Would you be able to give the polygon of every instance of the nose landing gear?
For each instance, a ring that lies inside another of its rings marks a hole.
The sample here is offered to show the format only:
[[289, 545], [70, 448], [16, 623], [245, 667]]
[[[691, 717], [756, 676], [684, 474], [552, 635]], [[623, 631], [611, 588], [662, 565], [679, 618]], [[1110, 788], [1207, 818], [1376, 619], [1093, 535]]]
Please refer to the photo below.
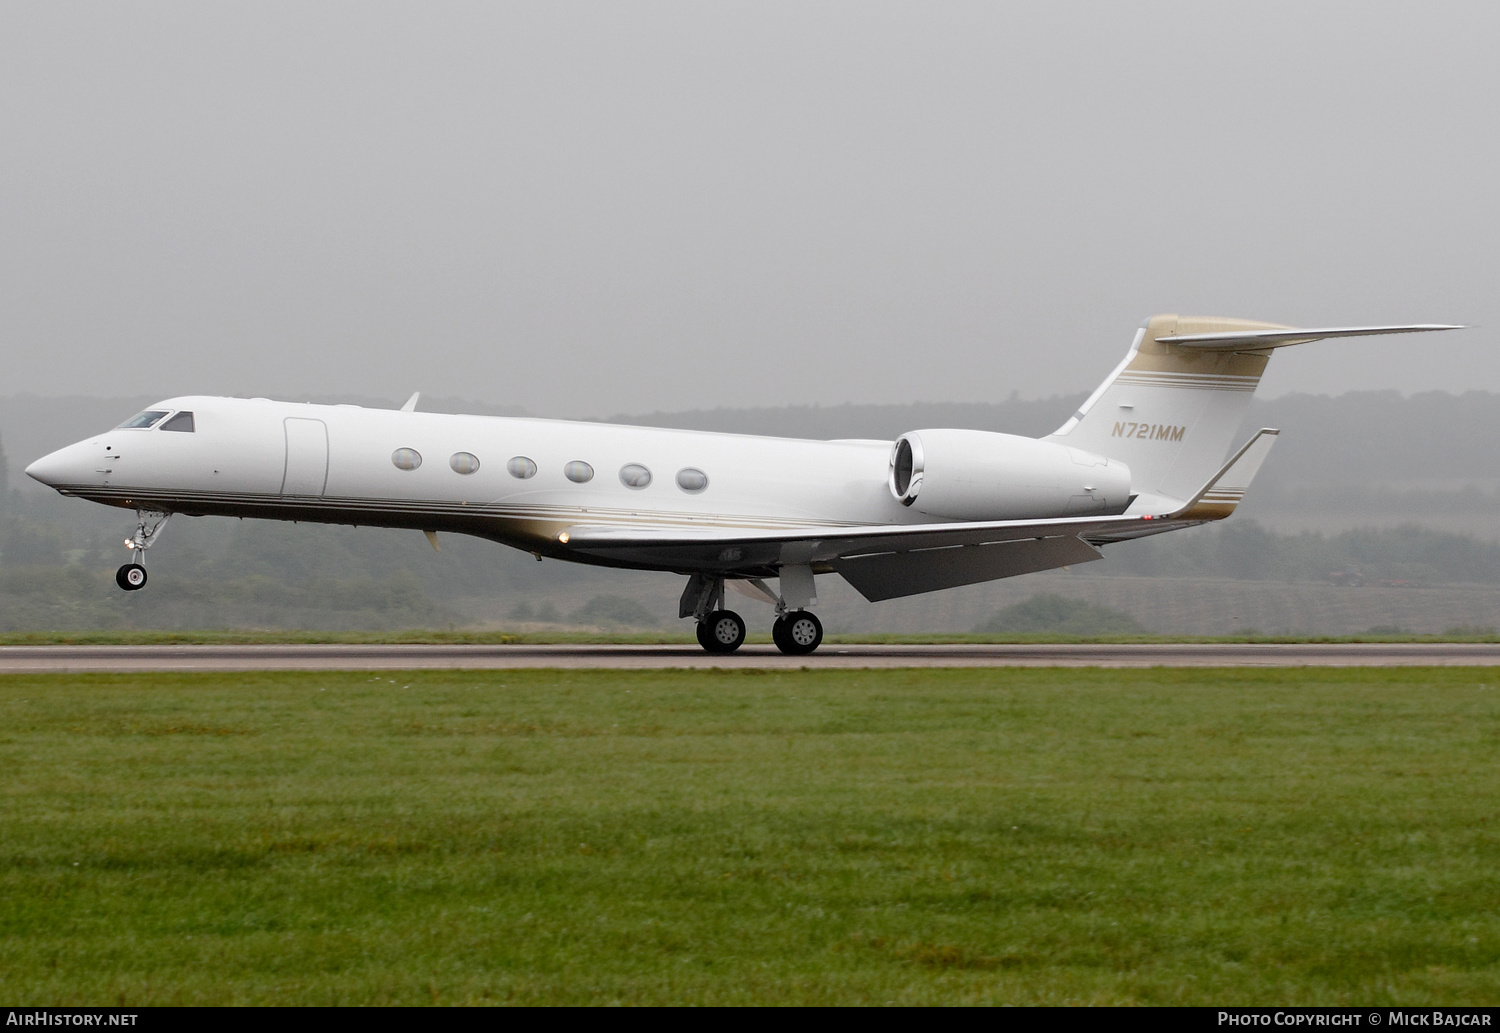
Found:
[[[137, 509], [138, 526], [135, 534], [124, 543], [128, 549], [139, 554], [139, 559], [144, 560], [144, 553], [156, 540], [171, 514], [160, 511]], [[147, 573], [142, 562], [134, 561], [119, 567], [116, 574], [117, 586], [126, 591], [137, 591], [144, 587], [147, 581]]]

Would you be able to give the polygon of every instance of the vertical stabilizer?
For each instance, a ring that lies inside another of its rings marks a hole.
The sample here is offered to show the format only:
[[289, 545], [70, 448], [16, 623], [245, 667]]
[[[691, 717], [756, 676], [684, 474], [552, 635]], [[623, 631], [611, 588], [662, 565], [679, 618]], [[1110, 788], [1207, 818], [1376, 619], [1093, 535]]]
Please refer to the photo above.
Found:
[[1132, 472], [1132, 491], [1186, 501], [1202, 486], [1206, 476], [1219, 468], [1231, 446], [1274, 345], [1258, 346], [1253, 342], [1244, 350], [1212, 350], [1159, 340], [1179, 335], [1290, 330], [1282, 325], [1225, 318], [1157, 315], [1142, 325], [1126, 358], [1071, 419], [1047, 439], [1125, 462]]

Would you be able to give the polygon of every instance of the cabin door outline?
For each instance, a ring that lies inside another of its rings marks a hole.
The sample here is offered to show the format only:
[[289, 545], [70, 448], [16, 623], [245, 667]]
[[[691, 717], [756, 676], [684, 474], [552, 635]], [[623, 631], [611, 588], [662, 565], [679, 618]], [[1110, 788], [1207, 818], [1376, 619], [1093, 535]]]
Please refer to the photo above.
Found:
[[322, 496], [326, 490], [329, 454], [327, 428], [323, 420], [289, 417], [284, 419], [285, 437], [285, 463], [281, 494], [297, 496]]

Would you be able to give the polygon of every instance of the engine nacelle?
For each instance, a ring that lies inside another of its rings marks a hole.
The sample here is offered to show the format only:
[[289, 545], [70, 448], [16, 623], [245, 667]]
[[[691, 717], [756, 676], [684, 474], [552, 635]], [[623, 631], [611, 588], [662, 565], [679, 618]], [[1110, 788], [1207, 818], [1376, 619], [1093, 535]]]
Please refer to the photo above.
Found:
[[1009, 434], [955, 429], [909, 431], [896, 441], [890, 461], [889, 489], [900, 502], [928, 516], [958, 520], [1010, 520], [1124, 512], [1131, 498], [1131, 473], [1123, 462], [1058, 444]]

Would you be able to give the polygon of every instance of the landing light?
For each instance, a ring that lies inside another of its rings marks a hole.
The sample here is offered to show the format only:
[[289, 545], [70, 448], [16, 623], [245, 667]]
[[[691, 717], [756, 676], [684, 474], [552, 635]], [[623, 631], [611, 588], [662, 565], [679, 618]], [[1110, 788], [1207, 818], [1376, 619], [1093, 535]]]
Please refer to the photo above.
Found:
[[559, 533], [557, 537], [559, 542], [562, 544], [566, 544], [570, 541], [570, 536], [567, 530]]

